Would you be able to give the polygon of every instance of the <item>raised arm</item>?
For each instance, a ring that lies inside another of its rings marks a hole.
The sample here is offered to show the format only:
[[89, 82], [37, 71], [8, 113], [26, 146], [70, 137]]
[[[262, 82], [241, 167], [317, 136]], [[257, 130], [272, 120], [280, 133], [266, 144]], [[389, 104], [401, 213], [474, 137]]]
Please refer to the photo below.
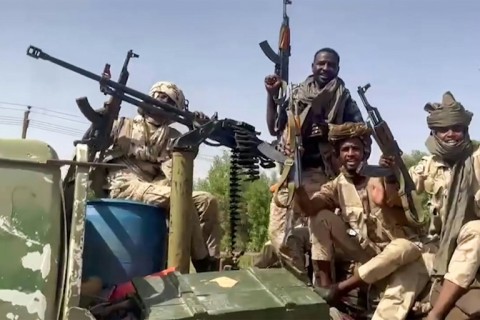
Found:
[[272, 136], [277, 136], [278, 132], [276, 126], [276, 121], [278, 117], [277, 109], [277, 105], [274, 99], [278, 94], [282, 83], [280, 78], [276, 75], [270, 75], [266, 77], [264, 82], [267, 93], [266, 118], [267, 125], [269, 132]]

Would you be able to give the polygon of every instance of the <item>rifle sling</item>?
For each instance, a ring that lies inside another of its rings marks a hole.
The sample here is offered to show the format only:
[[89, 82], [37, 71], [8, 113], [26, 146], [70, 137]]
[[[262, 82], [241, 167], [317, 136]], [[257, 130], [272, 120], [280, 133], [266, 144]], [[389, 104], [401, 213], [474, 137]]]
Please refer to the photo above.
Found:
[[[293, 152], [293, 156], [291, 156], [285, 161], [280, 179], [273, 187], [274, 196], [273, 196], [275, 204], [279, 207], [284, 208], [289, 208], [293, 200], [295, 192], [295, 185], [293, 180], [288, 181], [291, 175], [291, 171], [294, 166], [295, 160], [300, 161], [302, 159], [295, 159], [295, 152]], [[311, 107], [312, 106], [307, 106], [298, 117], [293, 114], [290, 110], [288, 115], [287, 138], [291, 150], [295, 150], [300, 146], [297, 146], [295, 138], [300, 131], [306, 117]], [[281, 203], [278, 197], [278, 191], [287, 183], [287, 190], [288, 194], [286, 203]]]
[[[405, 181], [402, 175], [400, 175], [398, 181], [399, 185], [399, 189], [398, 194], [400, 198], [405, 214], [405, 216], [409, 225], [414, 228], [419, 228], [424, 226], [426, 222], [426, 217], [424, 216], [420, 219], [419, 215], [421, 211], [421, 206], [419, 202], [419, 199], [415, 198], [413, 194], [408, 194], [405, 190]], [[413, 203], [413, 208], [411, 208], [409, 198], [410, 198], [412, 205]]]

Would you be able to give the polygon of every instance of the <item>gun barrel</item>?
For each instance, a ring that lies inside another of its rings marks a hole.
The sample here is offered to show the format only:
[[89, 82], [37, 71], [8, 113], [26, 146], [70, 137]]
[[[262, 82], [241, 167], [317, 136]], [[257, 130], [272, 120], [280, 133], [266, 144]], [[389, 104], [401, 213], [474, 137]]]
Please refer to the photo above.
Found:
[[[200, 127], [200, 132], [202, 132], [202, 123], [198, 122], [194, 113], [187, 110], [180, 110], [173, 106], [153, 98], [143, 93], [128, 87], [120, 83], [105, 78], [44, 53], [41, 49], [31, 46], [27, 49], [27, 55], [34, 58], [48, 61], [91, 79], [99, 82], [104, 93], [111, 96], [141, 108], [153, 116], [158, 116], [171, 121], [181, 123], [191, 129]], [[208, 138], [216, 142], [220, 145], [230, 148], [236, 148], [240, 142], [251, 144], [252, 150], [252, 157], [259, 158], [261, 167], [270, 168], [275, 165], [269, 159], [278, 152], [270, 145], [258, 138], [259, 133], [255, 131], [255, 127], [243, 122], [230, 119], [219, 120], [215, 116], [210, 120], [205, 123], [217, 122], [219, 124], [214, 131], [210, 133]], [[94, 117], [90, 117], [95, 121]]]
[[[142, 101], [137, 101], [126, 96], [127, 94], [162, 109], [167, 112], [180, 116], [187, 119], [192, 122], [194, 118], [193, 114], [187, 111], [182, 111], [168, 104], [153, 98], [143, 93], [116, 82], [110, 79], [106, 79], [96, 74], [44, 53], [41, 49], [32, 46], [31, 45], [27, 51], [27, 55], [34, 58], [46, 60], [74, 72], [96, 81], [107, 87], [112, 88], [116, 90], [107, 90], [107, 93], [114, 96], [117, 96], [123, 100], [141, 107], [145, 104], [139, 105]], [[186, 124], [184, 120], [181, 124]]]
[[101, 82], [102, 77], [96, 74], [66, 62], [49, 55], [45, 53], [40, 49], [31, 45], [27, 50], [27, 55], [33, 58], [49, 61], [60, 66], [82, 75], [93, 80]]

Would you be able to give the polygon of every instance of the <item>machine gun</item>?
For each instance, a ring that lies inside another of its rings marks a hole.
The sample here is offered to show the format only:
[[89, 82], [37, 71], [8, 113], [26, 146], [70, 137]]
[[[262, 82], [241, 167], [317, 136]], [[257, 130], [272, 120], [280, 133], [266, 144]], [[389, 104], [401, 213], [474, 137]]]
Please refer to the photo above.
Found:
[[[266, 168], [275, 168], [275, 162], [284, 162], [286, 157], [268, 143], [258, 138], [259, 134], [251, 124], [230, 119], [219, 119], [216, 113], [208, 120], [198, 120], [194, 113], [187, 110], [180, 110], [171, 105], [160, 101], [118, 82], [112, 81], [109, 77], [104, 75], [100, 76], [91, 72], [56, 58], [47, 54], [37, 47], [30, 46], [27, 50], [27, 55], [33, 58], [46, 60], [91, 79], [100, 83], [101, 92], [114, 98], [135, 105], [152, 117], [159, 117], [183, 124], [188, 127], [190, 131], [174, 140], [171, 146], [173, 150], [180, 150], [186, 152], [195, 152], [201, 143], [213, 146], [224, 146], [231, 149], [230, 194], [230, 211], [232, 234], [231, 251], [238, 250], [237, 236], [240, 228], [240, 214], [241, 188], [240, 184], [242, 179], [251, 180], [259, 178], [259, 166]], [[101, 114], [91, 107], [86, 97], [77, 98], [77, 104], [83, 115], [95, 125], [100, 126], [104, 123]], [[108, 135], [97, 135], [95, 146], [108, 147], [109, 143], [104, 140]], [[185, 242], [184, 239], [176, 239], [180, 242]], [[206, 141], [211, 139], [214, 143]], [[172, 204], [174, 191], [172, 191]], [[185, 191], [189, 188], [187, 184]], [[172, 217], [176, 215], [172, 213]]]
[[[402, 158], [402, 152], [388, 125], [381, 116], [377, 108], [372, 106], [368, 101], [365, 94], [371, 85], [367, 84], [364, 86], [358, 86], [357, 91], [368, 114], [367, 125], [373, 130], [373, 136], [384, 156], [394, 156], [395, 167], [392, 173], [399, 184], [399, 194], [408, 222], [414, 227], [423, 227], [426, 222], [426, 217], [421, 217], [422, 210], [420, 197], [416, 192], [416, 187]], [[380, 176], [385, 174], [385, 169], [370, 170], [367, 166], [363, 169], [366, 172], [370, 171], [374, 175], [378, 174]], [[375, 173], [376, 171], [384, 171]]]
[[282, 81], [282, 85], [278, 97], [274, 97], [274, 100], [277, 105], [277, 120], [275, 125], [276, 129], [281, 131], [287, 123], [286, 103], [289, 77], [289, 58], [291, 54], [290, 35], [289, 18], [287, 14], [287, 5], [292, 4], [292, 0], [283, 0], [283, 20], [280, 28], [278, 53], [275, 52], [266, 40], [259, 43], [260, 48], [270, 61], [274, 63], [275, 67], [274, 72]]

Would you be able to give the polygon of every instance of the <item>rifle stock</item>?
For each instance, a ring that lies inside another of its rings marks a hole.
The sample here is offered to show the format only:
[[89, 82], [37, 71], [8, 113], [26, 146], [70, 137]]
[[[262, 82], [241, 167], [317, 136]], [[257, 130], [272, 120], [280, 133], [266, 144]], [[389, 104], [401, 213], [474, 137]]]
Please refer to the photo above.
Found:
[[383, 155], [394, 157], [395, 165], [393, 172], [400, 186], [399, 191], [399, 195], [402, 201], [402, 204], [406, 214], [406, 218], [413, 227], [423, 227], [426, 221], [425, 217], [419, 217], [422, 213], [421, 199], [416, 190], [416, 186], [412, 179], [402, 158], [402, 152], [388, 125], [381, 116], [377, 108], [372, 106], [368, 101], [365, 94], [372, 85], [368, 84], [367, 85], [358, 87], [357, 91], [368, 114], [367, 124], [373, 130], [373, 136], [379, 147]]

